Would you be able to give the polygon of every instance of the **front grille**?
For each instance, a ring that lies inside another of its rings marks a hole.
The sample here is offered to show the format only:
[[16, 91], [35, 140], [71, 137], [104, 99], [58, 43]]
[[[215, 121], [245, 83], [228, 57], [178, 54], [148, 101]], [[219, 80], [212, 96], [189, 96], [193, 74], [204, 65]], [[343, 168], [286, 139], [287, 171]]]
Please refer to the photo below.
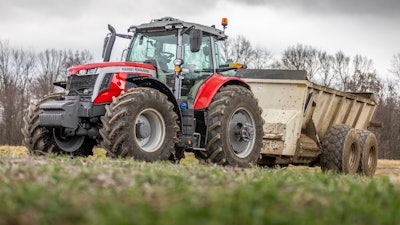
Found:
[[67, 85], [68, 95], [69, 96], [88, 96], [92, 95], [94, 86], [98, 75], [94, 75], [85, 75], [81, 76], [73, 75], [68, 77]]

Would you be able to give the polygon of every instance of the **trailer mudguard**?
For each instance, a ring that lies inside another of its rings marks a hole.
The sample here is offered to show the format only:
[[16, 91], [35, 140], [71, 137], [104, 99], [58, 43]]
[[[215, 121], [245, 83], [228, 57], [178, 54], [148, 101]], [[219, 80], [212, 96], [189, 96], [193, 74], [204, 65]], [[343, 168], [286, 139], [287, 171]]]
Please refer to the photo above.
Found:
[[197, 110], [203, 109], [208, 107], [217, 91], [223, 86], [230, 85], [238, 85], [243, 86], [249, 89], [250, 89], [250, 86], [243, 80], [237, 77], [224, 76], [220, 74], [215, 74], [211, 76], [200, 86], [200, 87], [196, 95], [194, 102], [194, 109]]

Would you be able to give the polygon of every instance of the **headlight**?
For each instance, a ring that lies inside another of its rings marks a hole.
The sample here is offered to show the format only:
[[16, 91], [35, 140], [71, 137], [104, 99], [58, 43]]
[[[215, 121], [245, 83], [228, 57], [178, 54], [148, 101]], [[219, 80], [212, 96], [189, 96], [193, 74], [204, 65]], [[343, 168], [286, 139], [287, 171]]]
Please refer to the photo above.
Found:
[[173, 62], [174, 66], [181, 66], [184, 62], [184, 60], [179, 58], [176, 58]]

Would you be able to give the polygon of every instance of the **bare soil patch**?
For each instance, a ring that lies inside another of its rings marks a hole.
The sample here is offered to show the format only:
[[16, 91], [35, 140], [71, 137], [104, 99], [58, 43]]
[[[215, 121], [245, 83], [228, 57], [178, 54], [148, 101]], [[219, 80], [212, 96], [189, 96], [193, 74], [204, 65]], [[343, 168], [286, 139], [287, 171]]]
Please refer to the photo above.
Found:
[[400, 160], [379, 160], [378, 163], [377, 169], [375, 175], [376, 177], [380, 177], [387, 176], [392, 180], [400, 182]]

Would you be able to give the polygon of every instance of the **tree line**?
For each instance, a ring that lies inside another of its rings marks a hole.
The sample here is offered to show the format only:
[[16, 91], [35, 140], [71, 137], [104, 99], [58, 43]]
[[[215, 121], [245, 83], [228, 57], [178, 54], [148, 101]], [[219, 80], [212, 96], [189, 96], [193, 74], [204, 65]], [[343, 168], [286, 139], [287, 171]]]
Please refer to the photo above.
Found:
[[92, 55], [88, 50], [80, 51], [48, 49], [41, 52], [37, 53], [32, 50], [11, 46], [9, 42], [0, 40], [0, 139], [0, 145], [21, 145], [23, 137], [21, 131], [23, 124], [23, 118], [26, 110], [32, 102], [41, 98], [46, 95], [55, 91], [54, 82], [60, 80], [64, 80], [67, 74], [67, 69], [73, 65], [87, 63], [93, 59]]
[[[249, 66], [247, 68], [262, 69], [277, 69], [306, 70], [309, 81], [343, 91], [354, 92], [374, 92], [379, 106], [374, 121], [381, 123], [383, 128], [378, 128], [373, 131], [377, 136], [380, 148], [380, 158], [400, 159], [400, 119], [399, 83], [400, 77], [400, 53], [393, 56], [392, 67], [389, 74], [384, 77], [378, 75], [373, 64], [373, 60], [361, 55], [350, 56], [341, 51], [331, 54], [323, 50], [310, 46], [299, 44], [286, 48], [279, 58], [275, 58], [268, 49], [258, 46], [253, 46], [251, 42], [243, 36], [239, 35], [222, 43], [221, 52], [223, 60], [231, 59], [235, 62], [240, 62]], [[52, 82], [65, 79], [68, 73], [67, 69], [74, 65], [87, 63], [93, 61], [93, 55], [87, 50], [80, 51], [49, 49], [39, 52], [11, 46], [9, 41], [0, 41], [0, 145], [20, 145], [22, 141], [21, 129], [23, 125], [23, 117], [29, 104], [56, 90]]]

